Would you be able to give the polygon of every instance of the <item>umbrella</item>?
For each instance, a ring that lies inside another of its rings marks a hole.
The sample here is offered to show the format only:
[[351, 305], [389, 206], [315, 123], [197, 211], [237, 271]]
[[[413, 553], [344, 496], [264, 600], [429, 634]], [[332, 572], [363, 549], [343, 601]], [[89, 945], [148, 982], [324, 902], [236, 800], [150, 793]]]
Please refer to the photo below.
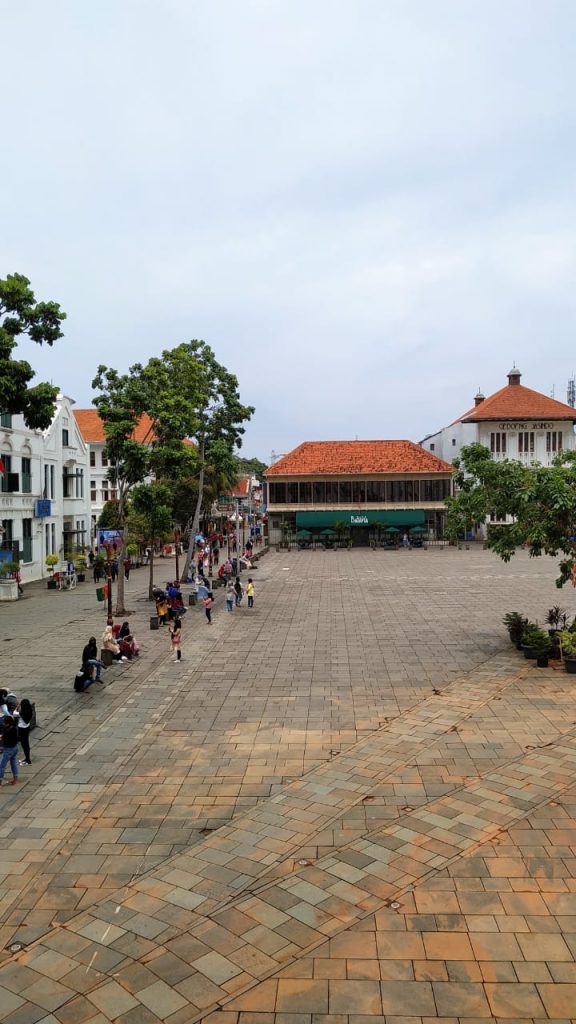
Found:
[[335, 531], [331, 529], [326, 529], [322, 531], [321, 530], [321, 535], [324, 536], [337, 536], [336, 531]]
[[308, 538], [312, 536], [311, 531], [304, 529], [300, 529], [296, 534], [297, 537], [304, 538], [308, 537]]
[[390, 526], [386, 528], [384, 532], [387, 533], [396, 533], [400, 532], [399, 529], [393, 526]]
[[207, 587], [203, 585], [199, 585], [197, 589], [197, 594], [199, 598], [203, 598], [207, 597], [209, 592], [208, 587]]
[[425, 528], [421, 526], [410, 527], [410, 532], [413, 533], [422, 533], [427, 532]]

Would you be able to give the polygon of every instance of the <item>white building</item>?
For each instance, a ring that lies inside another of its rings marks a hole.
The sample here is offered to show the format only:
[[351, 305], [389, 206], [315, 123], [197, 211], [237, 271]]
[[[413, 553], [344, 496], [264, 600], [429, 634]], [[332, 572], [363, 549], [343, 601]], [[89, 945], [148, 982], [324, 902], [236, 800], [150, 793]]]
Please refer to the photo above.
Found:
[[89, 470], [89, 450], [77, 426], [72, 410], [73, 400], [59, 394], [53, 419], [47, 431], [31, 430], [25, 425], [23, 416], [6, 414], [0, 415], [0, 455], [6, 471], [0, 475], [0, 502], [2, 521], [1, 547], [5, 551], [11, 551], [15, 560], [20, 560], [23, 581], [36, 580], [48, 575], [45, 560], [48, 554], [58, 554], [63, 565], [66, 556], [88, 547], [90, 540], [90, 498], [87, 485]]
[[[89, 495], [91, 514], [90, 534], [93, 540], [96, 533], [96, 524], [106, 502], [118, 498], [117, 491], [108, 478], [109, 464], [105, 451], [106, 438], [103, 423], [96, 409], [75, 409], [74, 414], [77, 426], [85, 442], [89, 447]], [[145, 413], [141, 418], [134, 434], [134, 440], [147, 444], [153, 443], [153, 423]]]
[[515, 367], [508, 373], [508, 385], [486, 399], [480, 392], [475, 397], [474, 406], [448, 426], [425, 438], [420, 443], [423, 448], [450, 463], [459, 455], [463, 446], [479, 442], [489, 449], [496, 460], [513, 459], [528, 465], [535, 462], [548, 467], [558, 451], [575, 449], [574, 424], [576, 420], [576, 409], [520, 384], [521, 372]]

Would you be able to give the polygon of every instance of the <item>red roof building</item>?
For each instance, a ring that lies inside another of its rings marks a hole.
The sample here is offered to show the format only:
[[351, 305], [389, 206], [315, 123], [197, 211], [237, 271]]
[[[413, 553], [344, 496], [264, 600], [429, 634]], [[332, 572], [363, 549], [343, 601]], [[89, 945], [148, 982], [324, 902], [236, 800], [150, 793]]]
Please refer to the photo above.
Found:
[[375, 532], [401, 535], [410, 530], [436, 535], [443, 530], [445, 499], [451, 492], [452, 467], [418, 445], [408, 440], [377, 440], [373, 441], [347, 441], [305, 442], [270, 466], [265, 474], [267, 482], [267, 508], [270, 518], [270, 536], [273, 543], [277, 534], [287, 527], [295, 532], [310, 530], [313, 535], [333, 528], [336, 523], [344, 523], [354, 543], [369, 543]]
[[425, 438], [421, 443], [424, 450], [451, 461], [456, 458], [464, 445], [477, 442], [489, 448], [495, 459], [515, 459], [527, 464], [535, 462], [549, 466], [557, 451], [574, 449], [574, 424], [576, 420], [576, 410], [570, 406], [546, 395], [526, 387], [520, 383], [522, 373], [514, 366], [508, 375], [508, 384], [486, 399], [480, 391], [475, 397], [475, 405], [447, 427]]

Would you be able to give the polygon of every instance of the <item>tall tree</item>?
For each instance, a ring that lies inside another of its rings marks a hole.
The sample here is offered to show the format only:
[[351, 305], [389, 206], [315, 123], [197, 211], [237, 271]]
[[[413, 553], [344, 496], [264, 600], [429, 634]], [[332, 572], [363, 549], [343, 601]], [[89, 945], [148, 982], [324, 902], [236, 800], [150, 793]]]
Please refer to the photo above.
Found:
[[118, 555], [119, 567], [117, 593], [116, 616], [126, 615], [123, 565], [127, 541], [126, 516], [128, 495], [133, 487], [144, 480], [149, 470], [150, 462], [150, 446], [135, 440], [135, 433], [145, 408], [145, 391], [141, 386], [138, 376], [131, 373], [121, 375], [116, 370], [100, 365], [91, 385], [100, 392], [93, 400], [102, 421], [106, 438], [106, 453], [109, 463], [108, 477], [118, 492], [117, 511], [118, 521], [124, 531], [124, 545]]
[[153, 600], [154, 572], [154, 547], [155, 543], [164, 541], [169, 532], [172, 520], [171, 502], [172, 496], [169, 487], [159, 482], [135, 486], [131, 495], [131, 502], [134, 512], [139, 518], [146, 540], [150, 547], [149, 570], [149, 599]]
[[456, 496], [448, 499], [448, 532], [451, 537], [456, 537], [484, 522], [492, 515], [499, 520], [508, 520], [505, 526], [489, 524], [486, 545], [508, 563], [518, 547], [526, 546], [531, 556], [536, 557], [544, 554], [560, 558], [557, 586], [562, 587], [572, 576], [576, 559], [576, 451], [559, 452], [550, 467], [535, 465], [527, 466], [515, 460], [494, 461], [488, 449], [478, 443], [463, 448], [455, 466]]
[[[233, 473], [234, 449], [240, 445], [245, 422], [251, 418], [254, 408], [241, 404], [237, 378], [218, 362], [211, 348], [202, 340], [194, 340], [162, 353], [161, 359], [151, 359], [144, 371], [155, 384], [149, 391], [150, 411], [161, 402], [165, 410], [161, 416], [159, 408], [156, 415], [161, 430], [165, 424], [172, 428], [174, 419], [182, 416], [182, 408], [186, 409], [190, 417], [186, 432], [181, 435], [193, 439], [196, 449], [198, 490], [195, 507], [190, 511], [185, 531], [189, 538], [188, 551], [182, 578], [188, 574], [203, 504], [206, 472], [208, 465], [216, 472]], [[172, 396], [168, 404], [163, 396], [167, 393]]]
[[20, 337], [27, 336], [34, 342], [51, 346], [59, 338], [63, 336], [60, 326], [66, 315], [55, 302], [37, 302], [28, 279], [23, 275], [16, 273], [0, 280], [0, 410], [14, 414], [22, 414], [26, 425], [32, 429], [47, 429], [53, 417], [58, 388], [46, 382], [29, 387], [35, 372], [27, 361], [14, 359], [12, 355]]

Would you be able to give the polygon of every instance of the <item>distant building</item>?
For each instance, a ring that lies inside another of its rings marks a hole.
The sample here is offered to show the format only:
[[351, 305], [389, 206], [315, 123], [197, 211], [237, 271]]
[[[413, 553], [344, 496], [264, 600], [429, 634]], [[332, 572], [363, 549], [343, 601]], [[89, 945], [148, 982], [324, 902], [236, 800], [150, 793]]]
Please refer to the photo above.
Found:
[[6, 414], [0, 415], [0, 456], [5, 470], [0, 475], [0, 505], [2, 518], [1, 549], [12, 552], [14, 558], [20, 561], [23, 581], [35, 580], [47, 575], [45, 559], [48, 554], [59, 555], [62, 565], [67, 557], [86, 549], [90, 542], [90, 498], [88, 490], [89, 450], [77, 426], [72, 409], [73, 400], [61, 394], [57, 398], [54, 416], [47, 430], [30, 429], [25, 425], [23, 416]]
[[305, 442], [270, 466], [266, 471], [270, 542], [281, 540], [283, 523], [293, 530], [305, 529], [316, 535], [324, 529], [333, 529], [337, 522], [345, 522], [354, 544], [367, 545], [375, 528], [393, 527], [399, 532], [418, 527], [433, 536], [441, 536], [444, 530], [446, 497], [451, 493], [452, 467], [413, 442], [405, 440]]
[[420, 443], [424, 449], [451, 463], [456, 458], [463, 446], [477, 442], [488, 448], [496, 460], [515, 459], [527, 464], [535, 462], [548, 466], [558, 451], [565, 449], [572, 450], [575, 446], [574, 424], [576, 420], [576, 411], [572, 407], [522, 385], [520, 370], [514, 366], [508, 375], [508, 385], [487, 398], [480, 392], [475, 396], [474, 406], [448, 426], [424, 438]]

